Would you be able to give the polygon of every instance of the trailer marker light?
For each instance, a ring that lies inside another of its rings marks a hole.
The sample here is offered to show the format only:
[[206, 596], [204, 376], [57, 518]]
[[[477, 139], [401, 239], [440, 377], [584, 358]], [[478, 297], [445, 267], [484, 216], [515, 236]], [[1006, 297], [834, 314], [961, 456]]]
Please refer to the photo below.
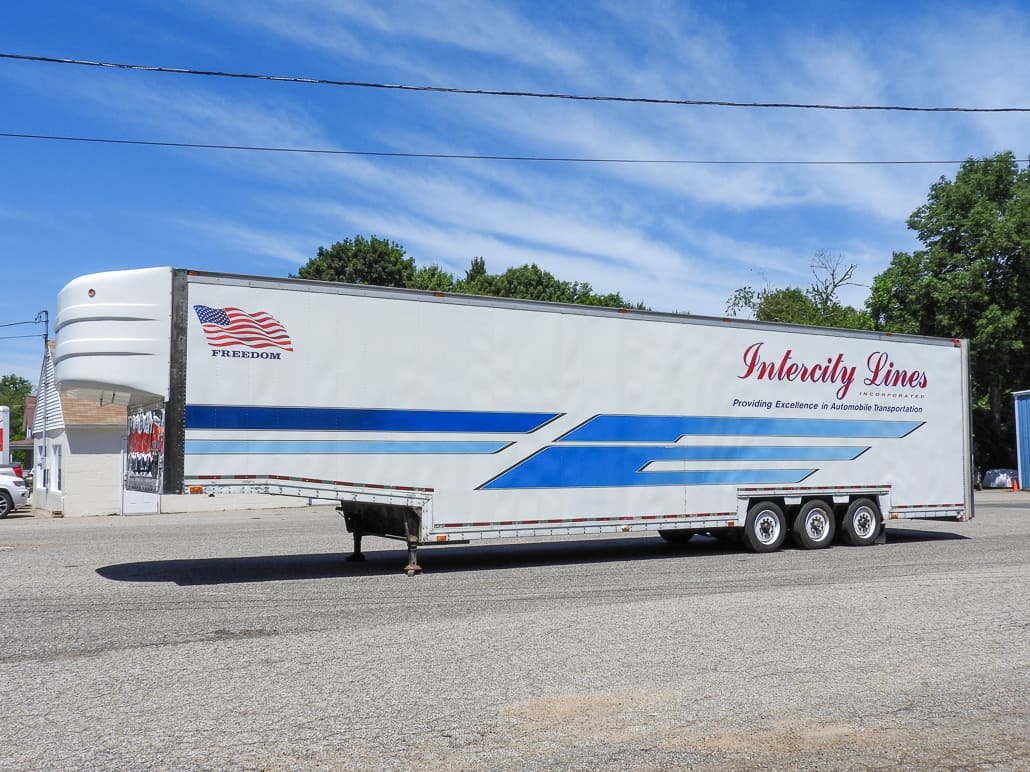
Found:
[[203, 493], [203, 486], [190, 486], [189, 491], [190, 494], [199, 494]]
[[447, 536], [442, 534], [436, 537], [437, 542], [446, 542], [447, 540]]

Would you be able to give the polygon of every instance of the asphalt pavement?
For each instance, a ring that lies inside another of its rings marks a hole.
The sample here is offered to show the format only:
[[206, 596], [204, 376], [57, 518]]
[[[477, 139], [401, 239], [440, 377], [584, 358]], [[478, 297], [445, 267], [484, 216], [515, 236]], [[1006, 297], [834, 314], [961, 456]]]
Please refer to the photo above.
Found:
[[1024, 769], [1030, 767], [1030, 493], [987, 491], [978, 494], [973, 522], [919, 521], [890, 524], [887, 545], [753, 555], [705, 537], [676, 548], [649, 534], [420, 549], [423, 575], [407, 578], [401, 544], [367, 537], [365, 563], [349, 563], [350, 539], [332, 508], [53, 520], [21, 515], [0, 522], [0, 769], [412, 769], [640, 769], [705, 768], [802, 769]]

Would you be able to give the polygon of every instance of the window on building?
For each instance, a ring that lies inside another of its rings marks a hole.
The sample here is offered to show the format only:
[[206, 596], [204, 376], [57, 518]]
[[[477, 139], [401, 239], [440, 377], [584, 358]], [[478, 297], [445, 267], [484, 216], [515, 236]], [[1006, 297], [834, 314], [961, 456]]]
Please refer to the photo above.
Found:
[[60, 445], [56, 444], [53, 447], [53, 477], [55, 484], [53, 490], [58, 491], [62, 491], [62, 449]]
[[48, 468], [45, 442], [37, 445], [36, 456], [36, 471], [34, 477], [34, 487], [38, 490], [45, 490], [48, 485]]

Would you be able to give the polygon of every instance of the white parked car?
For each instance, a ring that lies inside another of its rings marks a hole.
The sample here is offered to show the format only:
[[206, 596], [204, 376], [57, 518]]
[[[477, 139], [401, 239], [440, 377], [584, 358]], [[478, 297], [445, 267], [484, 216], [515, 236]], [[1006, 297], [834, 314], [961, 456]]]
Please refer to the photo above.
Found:
[[0, 519], [5, 518], [18, 507], [28, 504], [29, 492], [24, 480], [16, 473], [13, 466], [0, 466]]
[[1016, 469], [999, 468], [986, 471], [983, 476], [982, 483], [982, 488], [1011, 488], [1013, 485], [1013, 481], [1017, 479], [1018, 473]]

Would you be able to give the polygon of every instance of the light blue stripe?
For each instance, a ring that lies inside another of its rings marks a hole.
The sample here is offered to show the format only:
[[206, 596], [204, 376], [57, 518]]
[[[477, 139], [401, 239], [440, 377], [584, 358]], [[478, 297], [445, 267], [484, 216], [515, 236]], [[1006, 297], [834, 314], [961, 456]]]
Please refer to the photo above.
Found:
[[919, 428], [923, 422], [867, 419], [831, 419], [695, 416], [597, 415], [560, 438], [559, 442], [675, 442], [683, 436], [738, 436], [854, 438], [900, 438]]
[[190, 440], [185, 443], [185, 454], [190, 455], [216, 455], [315, 454], [493, 454], [507, 447], [510, 443], [502, 441], [484, 442], [438, 441], [301, 441], [279, 440]]
[[[698, 446], [678, 445], [669, 447], [639, 446], [598, 446], [597, 450], [607, 455], [606, 451], [625, 452], [632, 458], [648, 458], [651, 462], [662, 461], [804, 461], [831, 460], [853, 460], [870, 448], [866, 446]], [[556, 450], [561, 446], [554, 446]]]

